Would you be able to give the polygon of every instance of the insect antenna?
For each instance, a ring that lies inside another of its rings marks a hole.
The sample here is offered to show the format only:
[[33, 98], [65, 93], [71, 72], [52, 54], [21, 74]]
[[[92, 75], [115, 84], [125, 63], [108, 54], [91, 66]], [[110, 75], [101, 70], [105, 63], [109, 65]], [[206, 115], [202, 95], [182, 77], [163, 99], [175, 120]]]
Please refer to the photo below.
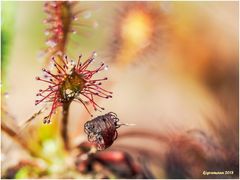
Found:
[[121, 127], [122, 126], [136, 126], [136, 124], [132, 123], [123, 123], [117, 122], [116, 127], [117, 128]]

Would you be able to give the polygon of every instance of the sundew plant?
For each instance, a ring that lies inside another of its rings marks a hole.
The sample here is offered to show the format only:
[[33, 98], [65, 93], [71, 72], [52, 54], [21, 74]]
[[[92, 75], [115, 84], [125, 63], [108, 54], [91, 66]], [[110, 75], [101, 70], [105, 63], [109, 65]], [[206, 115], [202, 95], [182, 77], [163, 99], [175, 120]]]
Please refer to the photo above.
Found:
[[239, 36], [238, 27], [239, 5], [237, 1], [226, 2], [211, 1], [205, 2], [185, 1], [138, 1], [95, 1], [2, 1], [1, 22], [1, 179], [50, 179], [160, 179], [239, 179], [239, 56], [238, 42]]

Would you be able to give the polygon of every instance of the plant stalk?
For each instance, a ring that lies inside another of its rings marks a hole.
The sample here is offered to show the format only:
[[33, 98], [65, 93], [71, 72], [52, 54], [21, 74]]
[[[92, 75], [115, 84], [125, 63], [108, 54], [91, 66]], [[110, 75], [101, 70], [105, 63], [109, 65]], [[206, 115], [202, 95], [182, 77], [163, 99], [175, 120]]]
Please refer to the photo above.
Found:
[[29, 146], [26, 142], [27, 141], [20, 136], [13, 130], [6, 125], [4, 124], [6, 123], [1, 122], [1, 130], [4, 132], [18, 144], [25, 150], [30, 153], [30, 155], [37, 158], [41, 158], [47, 161], [48, 163], [49, 161], [48, 159], [44, 157], [40, 154], [36, 152], [32, 149]]
[[62, 121], [61, 134], [63, 141], [65, 149], [68, 150], [70, 149], [69, 144], [68, 128], [68, 120], [69, 112], [70, 102], [66, 102], [68, 103], [64, 103], [63, 106], [62, 117]]

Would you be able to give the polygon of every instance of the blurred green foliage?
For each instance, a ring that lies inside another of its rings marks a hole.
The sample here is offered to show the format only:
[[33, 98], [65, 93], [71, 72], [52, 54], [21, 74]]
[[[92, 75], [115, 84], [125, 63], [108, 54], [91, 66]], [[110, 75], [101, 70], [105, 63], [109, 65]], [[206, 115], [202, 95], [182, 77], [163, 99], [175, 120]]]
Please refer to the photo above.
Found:
[[41, 172], [39, 171], [41, 170], [36, 167], [30, 166], [32, 165], [28, 165], [26, 166], [25, 166], [19, 169], [17, 173], [15, 174], [15, 178], [18, 179], [25, 179], [31, 177], [38, 177]]
[[13, 37], [14, 29], [14, 20], [16, 7], [16, 3], [12, 2], [8, 2], [4, 1], [6, 2], [2, 2], [1, 23], [1, 59], [2, 85], [2, 92], [4, 93], [6, 90], [6, 77], [7, 67], [9, 60], [9, 53], [11, 46]]

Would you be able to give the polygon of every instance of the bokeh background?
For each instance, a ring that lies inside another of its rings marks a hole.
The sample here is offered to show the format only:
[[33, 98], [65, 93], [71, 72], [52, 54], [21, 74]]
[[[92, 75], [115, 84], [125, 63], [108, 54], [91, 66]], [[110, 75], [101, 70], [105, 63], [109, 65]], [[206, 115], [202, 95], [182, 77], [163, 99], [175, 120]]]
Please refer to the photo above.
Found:
[[[238, 158], [238, 120], [239, 66], [238, 62], [239, 58], [238, 45], [239, 36], [238, 2], [96, 2], [80, 2], [75, 9], [84, 9], [84, 13], [80, 14], [79, 22], [83, 21], [88, 25], [79, 27], [78, 32], [69, 36], [66, 54], [72, 59], [76, 59], [81, 52], [85, 60], [93, 51], [97, 51], [97, 59], [95, 63], [105, 62], [110, 66], [107, 71], [102, 72], [100, 76], [107, 76], [110, 80], [103, 86], [114, 92], [112, 99], [108, 100], [99, 99], [98, 103], [106, 109], [104, 113], [111, 111], [117, 113], [121, 122], [137, 124], [133, 126], [124, 126], [119, 129], [119, 137], [109, 149], [114, 150], [123, 147], [128, 153], [128, 146], [149, 151], [158, 154], [165, 154], [165, 146], [147, 137], [130, 137], [121, 138], [121, 134], [139, 130], [171, 137], [192, 130], [199, 130], [224, 147], [226, 143], [237, 146], [232, 147]], [[56, 117], [52, 125], [43, 125], [42, 120], [46, 112], [36, 117], [27, 128], [22, 129], [24, 122], [41, 108], [33, 104], [38, 90], [45, 85], [36, 81], [35, 77], [41, 75], [41, 68], [45, 66], [48, 60], [44, 59], [43, 52], [46, 47], [46, 37], [44, 33], [46, 26], [42, 21], [47, 17], [43, 10], [43, 2], [9, 2], [3, 1], [1, 21], [2, 29], [2, 116], [1, 121], [5, 121], [13, 130], [17, 124], [20, 128], [19, 135], [23, 136], [38, 151], [42, 151], [47, 158], [54, 157], [54, 166], [43, 166], [50, 172], [46, 177], [52, 176], [62, 179], [66, 173], [60, 168], [63, 162], [59, 148], [61, 142], [56, 129], [50, 126], [58, 127], [60, 119]], [[72, 146], [87, 140], [83, 126], [85, 122], [91, 119], [85, 109], [79, 103], [71, 103], [69, 131]], [[2, 141], [2, 172], [24, 160], [32, 159], [26, 152], [2, 131], [1, 137]], [[162, 163], [154, 168], [155, 178], [167, 178], [171, 177]], [[28, 170], [18, 174], [19, 177], [38, 177], [37, 173], [29, 175]], [[194, 178], [198, 177], [198, 171], [191, 169], [194, 173], [189, 177]], [[233, 171], [232, 167], [238, 167], [238, 163], [222, 170]], [[35, 145], [39, 137], [41, 146]], [[209, 170], [198, 167], [200, 172]], [[190, 152], [188, 157], [195, 156], [198, 160], [198, 155], [191, 155]], [[94, 112], [94, 117], [102, 113]], [[182, 149], [176, 146], [180, 154]], [[81, 173], [75, 175], [82, 177]], [[67, 177], [75, 177], [74, 174]], [[220, 176], [224, 178], [228, 176]]]

